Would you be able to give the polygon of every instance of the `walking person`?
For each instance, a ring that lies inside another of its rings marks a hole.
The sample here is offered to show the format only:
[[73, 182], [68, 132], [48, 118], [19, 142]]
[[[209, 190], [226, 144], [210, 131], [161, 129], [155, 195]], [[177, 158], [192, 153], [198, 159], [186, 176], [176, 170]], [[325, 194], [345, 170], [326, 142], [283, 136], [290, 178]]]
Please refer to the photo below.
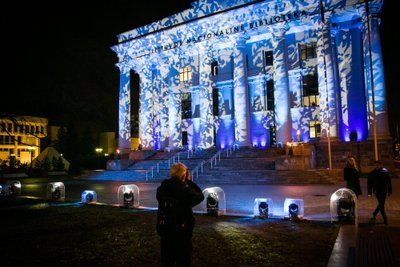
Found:
[[372, 223], [375, 223], [376, 219], [376, 215], [380, 212], [383, 218], [385, 226], [388, 222], [387, 216], [385, 210], [385, 205], [386, 197], [391, 195], [392, 191], [392, 187], [391, 180], [390, 176], [387, 170], [383, 168], [381, 161], [375, 161], [375, 168], [369, 173], [368, 178], [367, 184], [368, 190], [368, 195], [369, 197], [374, 193], [377, 200], [378, 204], [376, 208], [373, 213], [373, 216], [371, 220]]
[[356, 162], [354, 157], [349, 157], [347, 161], [346, 165], [344, 168], [344, 179], [346, 182], [346, 187], [351, 190], [355, 193], [357, 198], [361, 195], [362, 195], [362, 192], [359, 179], [359, 171], [356, 165]]
[[192, 246], [192, 234], [195, 223], [192, 208], [204, 200], [204, 196], [201, 189], [191, 179], [189, 171], [185, 165], [181, 163], [175, 163], [170, 170], [170, 178], [163, 181], [157, 189], [156, 197], [158, 201], [157, 226], [157, 231], [160, 236], [161, 254], [161, 259], [162, 267], [173, 266], [180, 266], [185, 267], [190, 266], [191, 262]]

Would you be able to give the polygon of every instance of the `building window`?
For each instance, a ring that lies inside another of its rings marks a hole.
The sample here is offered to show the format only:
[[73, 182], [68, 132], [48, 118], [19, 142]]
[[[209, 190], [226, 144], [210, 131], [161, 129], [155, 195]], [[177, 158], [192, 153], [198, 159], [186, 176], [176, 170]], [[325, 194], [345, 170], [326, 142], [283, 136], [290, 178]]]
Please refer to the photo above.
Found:
[[321, 136], [321, 126], [319, 121], [310, 121], [309, 125], [310, 137], [311, 138], [317, 138]]
[[273, 64], [273, 52], [271, 51], [264, 51], [264, 54], [265, 66], [272, 66]]
[[274, 81], [272, 80], [268, 80], [266, 86], [266, 103], [267, 103], [266, 107], [268, 111], [274, 111]]
[[187, 131], [182, 131], [182, 144], [184, 147], [188, 146], [188, 135]]
[[182, 96], [181, 106], [182, 112], [182, 119], [188, 119], [192, 118], [191, 97], [191, 93], [183, 93]]
[[302, 106], [305, 107], [315, 106], [319, 106], [320, 102], [319, 101], [318, 80], [318, 76], [316, 75], [307, 75], [302, 77], [303, 87], [302, 85], [303, 90], [302, 101]]
[[179, 70], [180, 74], [180, 82], [183, 82], [188, 81], [192, 79], [192, 72], [191, 67], [187, 67], [183, 68]]
[[214, 88], [213, 91], [212, 97], [213, 101], [213, 116], [217, 116], [221, 115], [219, 113], [219, 94], [218, 89]]
[[213, 61], [211, 64], [211, 75], [213, 76], [217, 76], [218, 74], [218, 63], [217, 61]]
[[301, 44], [300, 46], [301, 60], [305, 60], [318, 57], [317, 56], [316, 51], [316, 44], [315, 42], [308, 44]]

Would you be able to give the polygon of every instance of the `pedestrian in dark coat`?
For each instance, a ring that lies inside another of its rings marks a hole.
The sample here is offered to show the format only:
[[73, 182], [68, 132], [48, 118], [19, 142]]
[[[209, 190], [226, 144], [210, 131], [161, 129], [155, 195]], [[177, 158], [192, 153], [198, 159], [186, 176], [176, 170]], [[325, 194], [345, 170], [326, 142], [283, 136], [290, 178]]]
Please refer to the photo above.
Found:
[[386, 197], [391, 195], [392, 191], [392, 187], [391, 180], [390, 176], [387, 170], [382, 167], [382, 162], [378, 161], [375, 161], [375, 168], [369, 173], [368, 178], [367, 184], [368, 188], [368, 195], [369, 197], [374, 193], [378, 202], [377, 206], [373, 213], [372, 222], [375, 222], [376, 219], [376, 215], [380, 212], [386, 225], [388, 224], [387, 216], [385, 210], [385, 205]]
[[349, 157], [347, 161], [346, 165], [344, 168], [344, 179], [346, 182], [346, 187], [351, 190], [356, 194], [357, 198], [361, 195], [362, 195], [362, 192], [359, 179], [359, 171], [358, 171], [354, 157]]
[[170, 170], [170, 178], [163, 181], [157, 189], [156, 197], [158, 201], [158, 209], [161, 210], [163, 205], [174, 205], [179, 213], [177, 216], [173, 216], [174, 220], [177, 220], [178, 227], [167, 228], [162, 230], [157, 226], [157, 231], [160, 236], [161, 250], [161, 261], [163, 267], [170, 266], [190, 266], [191, 262], [192, 248], [192, 234], [195, 223], [192, 208], [200, 203], [205, 199], [201, 189], [191, 179], [190, 174], [185, 165], [181, 163], [177, 163], [172, 166]]

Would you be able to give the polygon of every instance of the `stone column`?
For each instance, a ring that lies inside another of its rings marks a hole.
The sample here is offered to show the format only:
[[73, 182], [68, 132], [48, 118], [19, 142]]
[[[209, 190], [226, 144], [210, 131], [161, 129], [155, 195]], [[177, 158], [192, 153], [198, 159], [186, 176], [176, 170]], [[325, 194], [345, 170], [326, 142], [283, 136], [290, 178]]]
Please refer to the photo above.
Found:
[[131, 69], [124, 64], [118, 64], [120, 71], [119, 99], [119, 120], [118, 141], [118, 145], [120, 153], [124, 154], [128, 153], [131, 149], [130, 141], [131, 139], [131, 96], [130, 89], [131, 91], [130, 78], [130, 73]]
[[158, 150], [160, 149], [161, 131], [161, 122], [160, 120], [161, 116], [160, 99], [161, 91], [160, 78], [160, 74], [156, 64], [152, 64], [152, 96], [153, 94], [152, 101], [152, 129], [153, 133], [152, 137], [153, 143], [153, 149]]
[[212, 90], [211, 71], [212, 51], [210, 46], [206, 43], [199, 45], [200, 62], [199, 63], [199, 82], [200, 104], [200, 147], [205, 149], [213, 146], [214, 142], [214, 138], [213, 129], [214, 127], [212, 109]]
[[246, 38], [243, 34], [236, 40], [233, 51], [234, 61], [234, 86], [233, 90], [234, 98], [234, 110], [235, 132], [235, 142], [240, 145], [245, 146], [250, 146], [249, 115], [249, 102], [248, 83], [247, 79], [246, 58], [245, 47], [246, 49]]
[[168, 57], [160, 55], [159, 58], [159, 64], [157, 68], [157, 84], [159, 95], [158, 94], [159, 110], [160, 132], [160, 148], [163, 149], [169, 145], [169, 139], [168, 141], [169, 135], [169, 88], [168, 84], [166, 80], [169, 75], [169, 66]]
[[317, 50], [318, 62], [318, 78], [320, 101], [320, 109], [322, 126], [321, 141], [328, 137], [328, 130], [331, 138], [338, 138], [338, 125], [336, 101], [337, 101], [337, 79], [335, 79], [334, 65], [335, 63], [333, 56], [330, 28], [330, 13], [325, 13], [325, 22], [321, 22], [321, 26], [318, 32]]
[[139, 123], [139, 133], [140, 143], [143, 149], [153, 149], [154, 145], [153, 136], [153, 124], [154, 126], [153, 117], [153, 89], [152, 84], [153, 76], [152, 67], [149, 61], [149, 59], [145, 59], [142, 65], [139, 73], [140, 79], [140, 100]]
[[288, 29], [287, 25], [279, 25], [273, 29], [272, 33], [273, 37], [274, 51], [273, 50], [274, 80], [274, 96], [276, 105], [275, 106], [276, 134], [276, 139], [277, 143], [281, 143], [284, 145], [288, 142], [292, 142], [292, 137], [291, 133], [292, 127], [290, 109], [290, 105], [289, 84], [288, 79], [287, 56], [287, 52], [285, 38], [285, 34]]
[[[369, 20], [370, 30], [368, 28], [368, 23], [366, 13], [365, 6], [359, 9], [363, 20], [362, 30], [364, 47], [365, 48], [364, 57], [368, 104], [369, 138], [373, 138], [374, 130], [373, 109], [375, 108], [377, 139], [383, 139], [390, 138], [387, 109], [387, 105], [385, 88], [384, 67], [382, 57], [382, 51], [380, 42], [379, 27], [379, 19], [378, 14], [380, 11], [379, 3], [369, 3], [369, 10], [370, 16]], [[373, 82], [371, 82], [371, 58], [372, 60], [372, 70]], [[374, 95], [374, 104], [373, 101], [373, 93]], [[370, 49], [372, 53], [370, 57]]]

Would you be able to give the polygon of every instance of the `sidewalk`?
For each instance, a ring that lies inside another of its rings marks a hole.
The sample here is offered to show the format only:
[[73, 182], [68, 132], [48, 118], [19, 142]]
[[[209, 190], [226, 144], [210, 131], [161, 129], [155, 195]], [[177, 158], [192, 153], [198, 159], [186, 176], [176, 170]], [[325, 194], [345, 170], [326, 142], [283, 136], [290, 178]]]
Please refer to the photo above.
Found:
[[375, 225], [370, 224], [370, 219], [377, 204], [376, 197], [367, 197], [367, 190], [366, 179], [361, 179], [361, 183], [363, 195], [360, 196], [357, 203], [358, 207], [358, 224], [346, 225], [342, 225], [337, 239], [332, 252], [328, 267], [347, 267], [354, 266], [361, 267], [374, 266], [378, 267], [383, 266], [400, 266], [400, 179], [396, 178], [392, 180], [393, 190], [393, 194], [387, 198], [385, 206], [388, 218], [388, 225], [383, 225], [383, 220], [379, 213]]

